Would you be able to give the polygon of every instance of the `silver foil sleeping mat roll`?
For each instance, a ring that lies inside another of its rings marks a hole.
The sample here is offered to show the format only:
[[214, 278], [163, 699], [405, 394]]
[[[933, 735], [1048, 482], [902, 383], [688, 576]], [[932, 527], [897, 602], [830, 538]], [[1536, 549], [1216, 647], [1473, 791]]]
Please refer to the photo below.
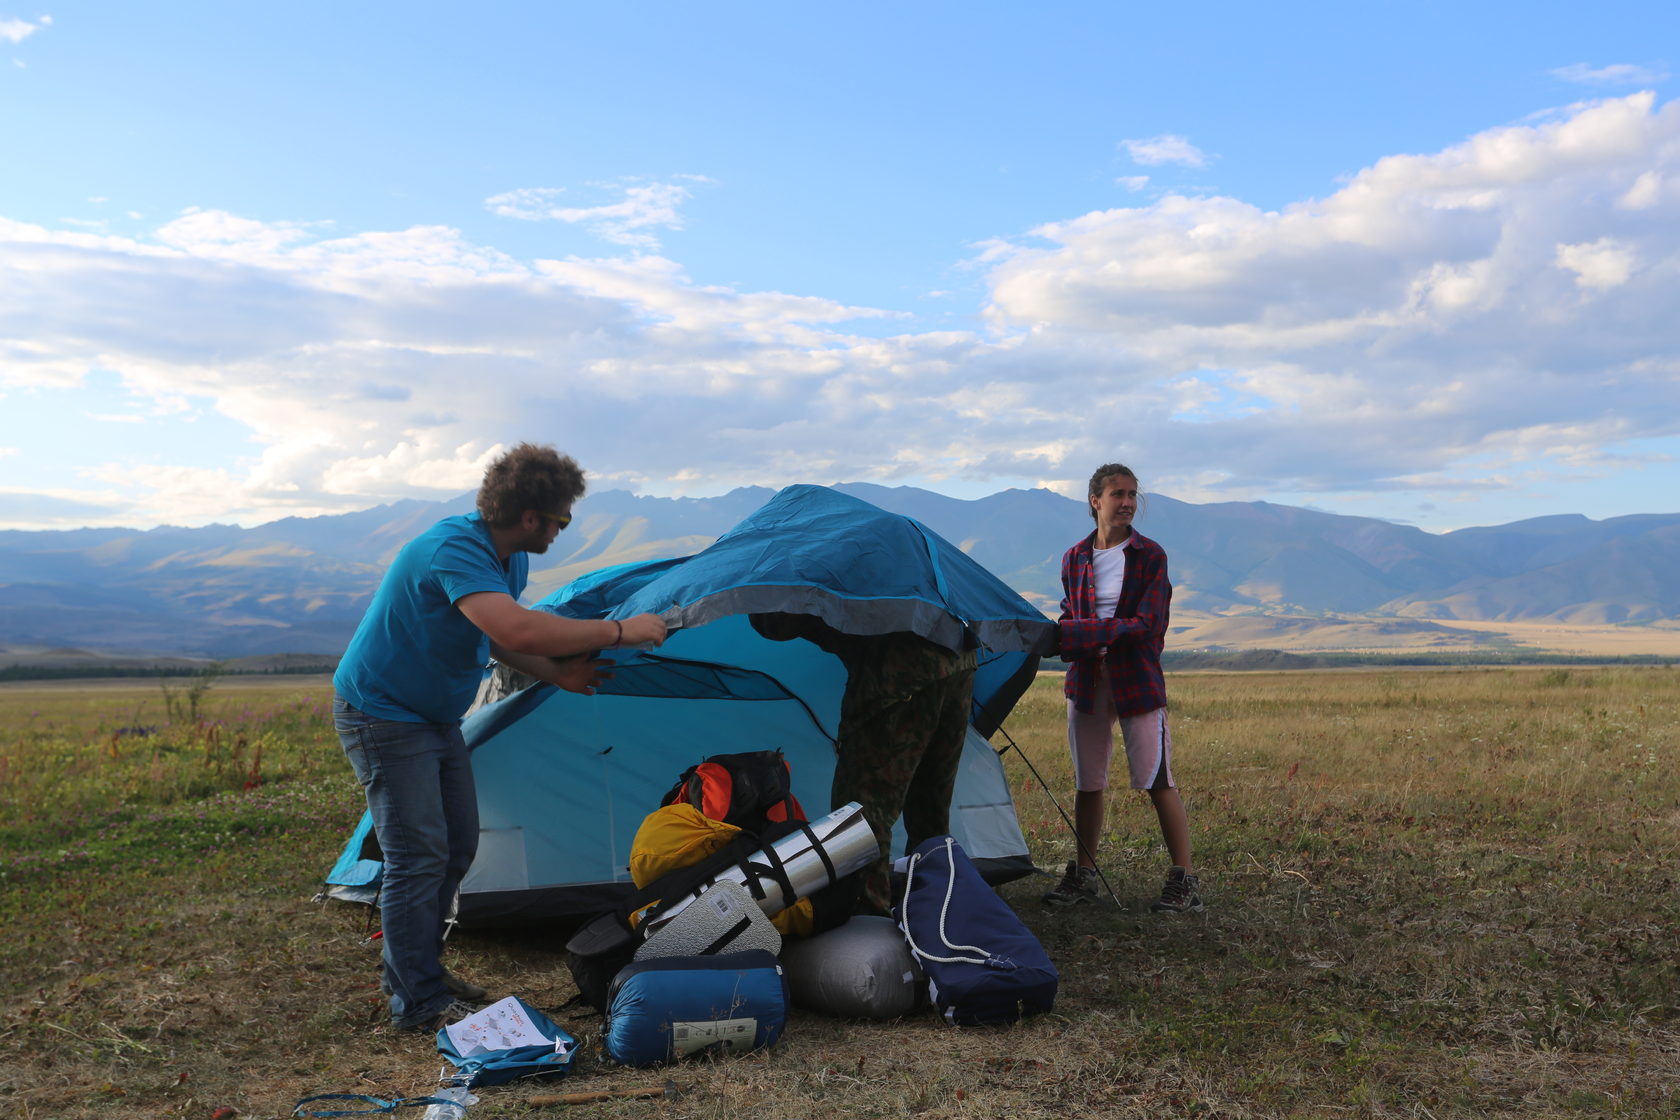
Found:
[[[865, 867], [879, 855], [879, 847], [858, 803], [850, 802], [802, 829], [781, 838], [738, 865], [724, 869], [686, 897], [674, 901], [650, 927], [649, 936], [688, 906], [712, 883], [730, 881], [747, 887], [765, 914], [772, 916], [796, 902]], [[790, 890], [785, 890], [780, 878], [774, 871], [778, 864]]]

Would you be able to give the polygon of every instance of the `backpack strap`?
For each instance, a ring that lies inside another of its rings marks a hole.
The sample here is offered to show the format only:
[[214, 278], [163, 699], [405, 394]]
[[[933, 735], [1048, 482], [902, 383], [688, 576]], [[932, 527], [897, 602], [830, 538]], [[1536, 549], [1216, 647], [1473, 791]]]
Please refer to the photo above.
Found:
[[667, 872], [617, 904], [613, 911], [627, 927], [629, 917], [650, 903], [659, 903], [643, 917], [643, 925], [663, 911], [668, 905], [689, 895], [729, 867], [746, 864], [749, 857], [756, 852], [761, 842], [757, 837], [741, 831], [715, 852], [693, 864]]
[[706, 956], [716, 954], [721, 949], [731, 944], [734, 940], [751, 927], [752, 923], [751, 916], [747, 915], [738, 920], [731, 928], [721, 934], [708, 945], [700, 951], [699, 955]]
[[755, 899], [763, 900], [768, 893], [764, 883], [765, 879], [772, 880], [780, 887], [785, 906], [792, 906], [799, 893], [794, 887], [784, 859], [776, 847], [778, 841], [796, 833], [802, 833], [810, 843], [810, 853], [815, 854], [823, 865], [827, 881], [824, 886], [807, 892], [807, 898], [839, 882], [837, 869], [823, 842], [807, 821], [792, 822], [778, 822], [770, 826], [762, 836], [763, 848], [755, 854], [760, 858], [740, 864], [746, 876], [746, 886]]

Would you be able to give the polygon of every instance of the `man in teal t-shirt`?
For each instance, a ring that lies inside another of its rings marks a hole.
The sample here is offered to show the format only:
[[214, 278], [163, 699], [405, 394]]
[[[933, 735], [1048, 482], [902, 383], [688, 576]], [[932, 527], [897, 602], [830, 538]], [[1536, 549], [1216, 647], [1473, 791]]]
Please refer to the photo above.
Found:
[[441, 965], [445, 921], [478, 846], [477, 793], [459, 723], [475, 695], [489, 657], [569, 691], [593, 693], [602, 663], [592, 655], [603, 647], [662, 644], [667, 630], [658, 615], [641, 615], [623, 620], [577, 620], [523, 608], [516, 602], [527, 582], [529, 553], [543, 553], [571, 520], [571, 509], [586, 489], [583, 473], [573, 460], [548, 447], [525, 443], [490, 464], [478, 494], [476, 513], [444, 519], [402, 548], [384, 577], [335, 674], [334, 726], [364, 790], [383, 858], [380, 893], [384, 955], [382, 987], [389, 995], [392, 1020], [398, 1027], [429, 1030], [477, 1009], [463, 1000], [483, 998], [484, 990], [451, 976]]
[[459, 719], [471, 704], [490, 653], [490, 639], [455, 604], [469, 594], [500, 593], [518, 599], [525, 589], [528, 571], [528, 553], [516, 550], [503, 561], [483, 515], [477, 512], [442, 520], [401, 549], [383, 580], [334, 677], [336, 695], [368, 715], [395, 721], [445, 723]]

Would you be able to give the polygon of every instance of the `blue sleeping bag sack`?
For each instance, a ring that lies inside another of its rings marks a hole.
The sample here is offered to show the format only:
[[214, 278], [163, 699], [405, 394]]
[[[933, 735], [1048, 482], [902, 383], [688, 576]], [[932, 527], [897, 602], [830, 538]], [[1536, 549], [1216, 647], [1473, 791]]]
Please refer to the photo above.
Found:
[[908, 857], [905, 893], [894, 914], [915, 958], [928, 977], [929, 998], [947, 1021], [959, 1025], [1004, 1024], [1053, 1008], [1059, 977], [1042, 945], [984, 879], [952, 837], [942, 835], [923, 842]]
[[610, 1057], [621, 1065], [644, 1066], [672, 1062], [697, 1053], [743, 1053], [776, 1043], [786, 1023], [790, 995], [781, 965], [775, 954], [761, 949], [721, 955], [656, 957], [634, 962], [621, 970], [611, 983], [605, 1015], [605, 1046]]

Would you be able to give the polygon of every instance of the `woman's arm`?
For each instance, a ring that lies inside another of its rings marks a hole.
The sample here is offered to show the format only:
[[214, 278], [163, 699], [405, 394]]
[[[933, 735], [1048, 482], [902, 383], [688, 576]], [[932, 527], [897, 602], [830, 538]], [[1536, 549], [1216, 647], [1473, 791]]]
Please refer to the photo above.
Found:
[[[1170, 602], [1170, 584], [1167, 579], [1167, 567], [1164, 552], [1146, 556], [1135, 578], [1143, 580], [1143, 589], [1134, 615], [1086, 620], [1069, 617], [1068, 599], [1064, 599], [1059, 629], [1060, 647], [1063, 655], [1090, 656], [1100, 649], [1126, 642], [1152, 641], [1165, 633]], [[1064, 590], [1068, 586], [1064, 566]]]

